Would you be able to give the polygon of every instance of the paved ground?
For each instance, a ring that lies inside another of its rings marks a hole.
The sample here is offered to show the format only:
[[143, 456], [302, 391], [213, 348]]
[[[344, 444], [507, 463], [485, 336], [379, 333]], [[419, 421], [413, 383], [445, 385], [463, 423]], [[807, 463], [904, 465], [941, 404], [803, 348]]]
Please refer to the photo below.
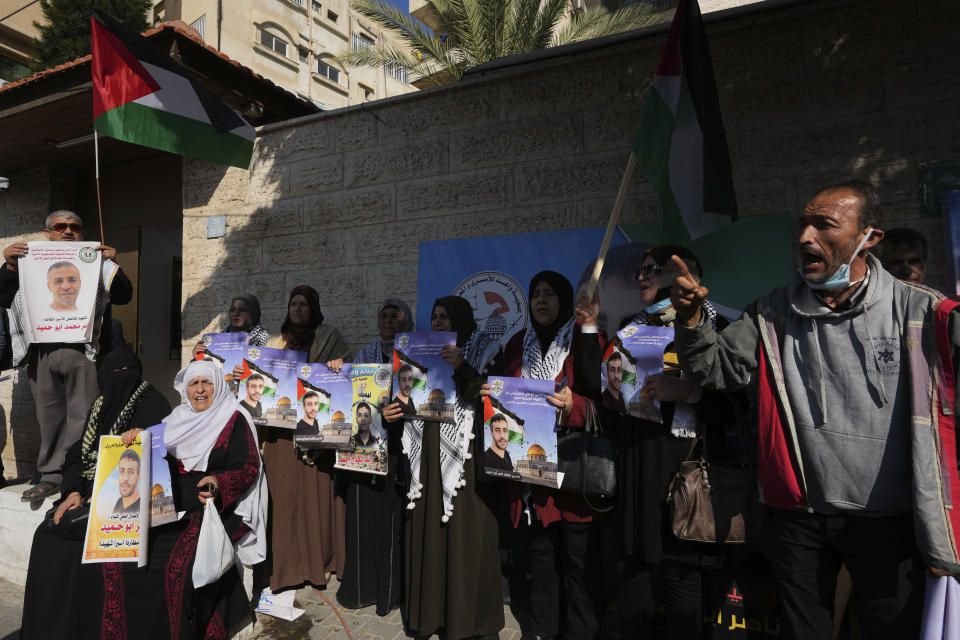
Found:
[[[335, 599], [337, 584], [334, 580], [322, 594], [310, 588], [300, 589], [294, 605], [307, 611], [293, 623], [266, 616], [260, 616], [251, 634], [244, 636], [257, 640], [350, 640], [377, 640], [406, 639], [398, 610], [383, 618], [377, 617], [374, 607], [351, 611], [338, 606]], [[0, 578], [0, 640], [16, 640], [19, 634], [23, 589]], [[501, 640], [520, 640], [519, 626], [509, 610], [505, 606], [506, 627], [500, 634]], [[324, 601], [324, 595], [336, 608]], [[344, 630], [344, 622], [349, 632], [349, 636]], [[342, 623], [337, 610], [343, 618]]]

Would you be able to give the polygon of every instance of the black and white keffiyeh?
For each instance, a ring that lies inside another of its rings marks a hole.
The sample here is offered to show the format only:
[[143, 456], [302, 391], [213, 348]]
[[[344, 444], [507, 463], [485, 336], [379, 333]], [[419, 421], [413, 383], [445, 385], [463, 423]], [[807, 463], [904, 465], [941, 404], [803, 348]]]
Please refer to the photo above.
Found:
[[[471, 458], [470, 448], [474, 435], [473, 431], [475, 412], [472, 402], [458, 394], [455, 409], [455, 423], [440, 423], [440, 467], [442, 483], [443, 516], [442, 520], [445, 524], [453, 514], [455, 498], [459, 489], [465, 486], [464, 469], [465, 461]], [[414, 509], [417, 501], [422, 495], [420, 472], [424, 421], [419, 419], [407, 419], [405, 423], [402, 437], [403, 449], [409, 461], [411, 472], [407, 509]], [[463, 348], [464, 361], [482, 375], [498, 353], [500, 346], [498, 342], [482, 331], [475, 330]]]
[[546, 354], [542, 353], [542, 349], [539, 338], [532, 325], [532, 317], [528, 317], [527, 326], [523, 341], [523, 348], [521, 369], [522, 377], [534, 379], [553, 380], [559, 375], [571, 348], [574, 327], [576, 318], [572, 315], [569, 320], [562, 325], [548, 347]]

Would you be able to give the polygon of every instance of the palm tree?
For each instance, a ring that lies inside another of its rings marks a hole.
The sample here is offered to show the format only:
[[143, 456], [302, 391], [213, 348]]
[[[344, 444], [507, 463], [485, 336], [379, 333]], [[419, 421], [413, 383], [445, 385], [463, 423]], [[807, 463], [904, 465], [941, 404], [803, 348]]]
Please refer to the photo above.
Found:
[[567, 12], [569, 0], [425, 0], [436, 28], [432, 30], [425, 24], [383, 0], [352, 0], [351, 7], [397, 37], [406, 47], [380, 43], [343, 54], [336, 59], [345, 65], [384, 68], [391, 72], [403, 68], [412, 75], [428, 78], [438, 85], [458, 80], [466, 70], [498, 58], [632, 30], [664, 20], [667, 16], [646, 2], [638, 2], [613, 12], [601, 6], [583, 11], [574, 11], [565, 25], [561, 23]]

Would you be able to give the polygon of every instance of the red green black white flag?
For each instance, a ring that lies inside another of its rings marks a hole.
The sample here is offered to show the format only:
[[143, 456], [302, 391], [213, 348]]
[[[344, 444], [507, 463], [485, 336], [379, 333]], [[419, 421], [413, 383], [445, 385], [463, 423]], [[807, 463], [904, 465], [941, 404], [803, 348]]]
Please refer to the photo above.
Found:
[[139, 34], [94, 8], [91, 19], [92, 39], [93, 115], [95, 130], [114, 138], [141, 145], [220, 164], [248, 169], [253, 148], [254, 128], [191, 74]]
[[661, 55], [634, 144], [634, 151], [645, 174], [658, 192], [665, 226], [684, 227], [663, 230], [671, 237], [684, 236], [695, 239], [737, 218], [737, 205], [734, 191], [731, 165], [708, 44], [697, 0], [680, 0]]

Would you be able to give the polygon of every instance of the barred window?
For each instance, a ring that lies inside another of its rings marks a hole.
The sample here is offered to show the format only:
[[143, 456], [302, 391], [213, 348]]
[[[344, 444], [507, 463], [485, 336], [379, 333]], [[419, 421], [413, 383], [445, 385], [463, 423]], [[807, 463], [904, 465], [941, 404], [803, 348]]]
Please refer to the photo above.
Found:
[[193, 28], [198, 32], [201, 38], [205, 39], [205, 13], [192, 23], [189, 25]]
[[399, 65], [391, 63], [388, 63], [385, 67], [386, 73], [390, 76], [406, 84], [410, 83], [407, 69]]
[[353, 33], [352, 38], [352, 51], [369, 50], [374, 48], [374, 41], [369, 37], [360, 33]]

